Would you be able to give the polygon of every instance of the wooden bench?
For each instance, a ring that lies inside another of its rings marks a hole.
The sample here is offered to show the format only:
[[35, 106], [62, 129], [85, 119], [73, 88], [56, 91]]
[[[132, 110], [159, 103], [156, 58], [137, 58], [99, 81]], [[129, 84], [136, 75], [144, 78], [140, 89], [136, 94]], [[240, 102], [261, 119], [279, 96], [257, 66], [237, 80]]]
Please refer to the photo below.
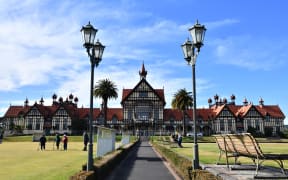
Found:
[[214, 137], [219, 148], [220, 152], [218, 163], [224, 152], [225, 154], [227, 167], [229, 168], [229, 163], [228, 158], [230, 157], [234, 157], [236, 162], [238, 157], [242, 156], [243, 157], [247, 157], [251, 159], [256, 166], [256, 177], [261, 164], [266, 160], [272, 160], [276, 162], [278, 162], [277, 163], [281, 169], [282, 173], [287, 176], [286, 172], [285, 172], [283, 160], [288, 160], [288, 154], [270, 154], [272, 153], [267, 154], [263, 153], [258, 143], [254, 137], [249, 133], [243, 133], [239, 134], [230, 134], [214, 135]]
[[233, 157], [235, 158], [234, 163], [235, 164], [237, 163], [238, 155], [233, 145], [230, 141], [225, 140], [225, 136], [220, 134], [216, 134], [218, 135], [213, 135], [218, 146], [220, 152], [219, 155], [218, 160], [216, 164], [218, 165], [221, 164], [220, 161], [222, 156], [225, 154], [226, 159], [226, 163], [228, 169], [229, 167], [229, 165], [228, 158]]

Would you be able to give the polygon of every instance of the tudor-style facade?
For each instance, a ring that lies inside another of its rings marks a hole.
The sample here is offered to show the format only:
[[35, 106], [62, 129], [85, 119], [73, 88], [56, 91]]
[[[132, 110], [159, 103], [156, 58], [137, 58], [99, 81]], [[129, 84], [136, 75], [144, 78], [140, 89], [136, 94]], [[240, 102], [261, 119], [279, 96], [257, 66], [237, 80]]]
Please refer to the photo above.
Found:
[[146, 80], [147, 71], [145, 70], [144, 63], [140, 72], [139, 71], [140, 78], [140, 82], [132, 89], [123, 89], [122, 99], [121, 103], [123, 110], [123, 122], [125, 126], [129, 129], [139, 131], [147, 131], [153, 132], [157, 129], [163, 125], [163, 113], [165, 104], [164, 93], [164, 89], [154, 89]]
[[234, 95], [231, 96], [231, 102], [227, 102], [227, 100], [221, 101], [223, 100], [218, 100], [218, 95], [214, 95], [216, 96], [215, 100], [215, 104], [211, 105], [212, 100], [210, 99], [208, 100], [209, 104], [209, 108], [207, 113], [210, 113], [211, 119], [213, 123], [212, 127], [213, 133], [229, 133], [246, 132], [250, 127], [254, 128], [257, 132], [264, 134], [267, 129], [270, 129], [275, 136], [279, 132], [284, 130], [284, 122], [285, 116], [278, 105], [264, 105], [264, 102], [262, 98], [259, 101], [259, 105], [254, 105], [251, 103], [248, 104], [247, 99], [245, 98], [242, 105], [236, 105], [234, 100], [236, 99]]
[[[184, 119], [182, 112], [176, 109], [165, 108], [166, 103], [165, 100], [164, 89], [154, 89], [148, 82], [146, 78], [147, 72], [143, 63], [142, 68], [139, 72], [140, 80], [133, 89], [123, 89], [121, 103], [122, 108], [107, 108], [107, 126], [115, 129], [119, 132], [128, 131], [132, 133], [159, 134], [170, 134], [176, 131], [181, 132], [183, 118], [186, 122], [188, 132], [193, 130], [192, 109], [187, 110], [184, 114]], [[236, 105], [235, 100], [236, 98], [233, 94], [230, 98], [231, 100], [229, 103], [226, 98], [220, 99], [218, 95], [214, 95], [214, 104], [211, 98], [208, 99], [209, 108], [196, 109], [197, 125], [196, 123], [197, 132], [203, 132], [204, 135], [210, 135], [214, 133], [228, 133], [247, 132], [249, 127], [253, 127], [259, 132], [264, 134], [266, 129], [270, 129], [275, 136], [279, 131], [283, 131], [285, 116], [278, 105], [264, 105], [263, 99], [261, 98], [258, 105], [254, 105], [245, 99], [242, 105]], [[55, 93], [52, 97], [53, 101], [51, 106], [45, 106], [43, 98], [30, 107], [28, 99], [26, 99], [23, 106], [10, 106], [1, 121], [4, 126], [6, 135], [16, 132], [11, 131], [16, 126], [21, 128], [23, 134], [44, 133], [49, 134], [60, 133], [79, 134], [86, 130], [89, 117], [89, 108], [77, 107], [78, 98], [70, 94], [64, 102], [61, 96], [57, 101], [57, 96]], [[93, 125], [104, 125], [105, 123], [103, 112], [101, 108], [94, 108], [93, 115]]]

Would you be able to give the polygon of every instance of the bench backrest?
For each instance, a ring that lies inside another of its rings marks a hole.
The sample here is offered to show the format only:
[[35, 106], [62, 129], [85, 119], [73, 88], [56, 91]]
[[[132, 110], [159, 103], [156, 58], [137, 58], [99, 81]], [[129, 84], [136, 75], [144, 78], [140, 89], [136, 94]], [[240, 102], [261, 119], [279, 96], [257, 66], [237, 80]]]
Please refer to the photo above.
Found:
[[224, 136], [223, 136], [219, 134], [215, 135], [212, 136], [214, 137], [219, 149], [222, 151], [226, 151]]
[[213, 137], [214, 137], [219, 149], [222, 151], [225, 151], [229, 153], [234, 153], [235, 151], [235, 149], [232, 142], [229, 139], [225, 138], [225, 135], [217, 134], [218, 135], [213, 135]]
[[262, 151], [259, 145], [254, 137], [249, 133], [243, 133], [241, 134], [229, 134], [225, 135], [225, 139], [228, 141], [232, 142], [236, 152], [240, 155], [251, 157], [262, 157], [263, 155]]

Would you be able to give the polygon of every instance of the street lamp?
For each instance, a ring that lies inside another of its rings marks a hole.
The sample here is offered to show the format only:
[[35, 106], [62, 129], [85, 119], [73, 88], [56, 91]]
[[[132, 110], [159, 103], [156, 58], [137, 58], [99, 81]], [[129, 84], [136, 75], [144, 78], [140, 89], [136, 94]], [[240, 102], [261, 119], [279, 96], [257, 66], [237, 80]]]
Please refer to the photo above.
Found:
[[90, 105], [89, 126], [89, 135], [88, 154], [87, 171], [93, 170], [93, 96], [94, 76], [94, 71], [95, 65], [97, 68], [100, 62], [101, 62], [103, 53], [105, 46], [102, 45], [99, 41], [98, 39], [96, 43], [94, 43], [94, 41], [95, 37], [98, 30], [93, 27], [90, 23], [90, 22], [85, 26], [83, 26], [81, 30], [82, 36], [84, 42], [83, 46], [86, 48], [88, 56], [89, 56], [91, 64], [91, 73], [90, 100]]
[[192, 70], [193, 92], [193, 106], [194, 134], [194, 148], [193, 165], [193, 169], [199, 169], [199, 154], [197, 141], [196, 122], [197, 124], [196, 117], [196, 86], [195, 73], [195, 69], [196, 59], [200, 51], [200, 49], [203, 45], [204, 38], [206, 29], [204, 25], [199, 24], [197, 19], [196, 24], [192, 27], [189, 30], [192, 37], [192, 43], [188, 38], [186, 41], [182, 46], [182, 48], [184, 55], [184, 59], [189, 63], [187, 64], [192, 66]]

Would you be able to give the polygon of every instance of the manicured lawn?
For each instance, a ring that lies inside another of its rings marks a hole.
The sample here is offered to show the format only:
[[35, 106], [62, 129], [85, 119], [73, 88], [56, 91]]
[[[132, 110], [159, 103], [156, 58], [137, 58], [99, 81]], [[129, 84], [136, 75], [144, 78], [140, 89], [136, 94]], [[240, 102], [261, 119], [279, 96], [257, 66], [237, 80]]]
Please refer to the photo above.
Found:
[[[18, 180], [32, 180], [36, 179], [47, 180], [65, 180], [69, 179], [69, 177], [82, 169], [82, 165], [86, 163], [88, 158], [88, 151], [82, 151], [83, 147], [83, 141], [82, 136], [69, 136], [68, 151], [63, 151], [62, 144], [61, 142], [60, 146], [60, 150], [56, 150], [56, 146], [54, 144], [54, 136], [47, 136], [46, 150], [44, 151], [39, 150], [39, 142], [32, 142], [32, 136], [19, 136], [15, 137], [5, 137], [3, 142], [0, 146], [0, 179]], [[96, 155], [96, 142], [94, 142], [94, 147], [93, 152], [94, 158]], [[116, 136], [116, 142], [121, 141], [121, 136]], [[135, 137], [131, 137], [131, 141], [135, 140]], [[94, 141], [98, 138], [94, 137]]]
[[[200, 163], [207, 164], [214, 164], [217, 162], [219, 155], [219, 151], [216, 143], [198, 143], [199, 149], [199, 157]], [[261, 148], [264, 153], [285, 153], [287, 154], [288, 143], [260, 143]], [[172, 148], [172, 150], [178, 153], [191, 159], [193, 158], [193, 143], [183, 143], [184, 148]], [[245, 164], [246, 163], [251, 164], [254, 162], [248, 158], [241, 157], [239, 160], [240, 162]], [[280, 167], [273, 161], [266, 161], [265, 160], [264, 165], [269, 165], [277, 167]], [[223, 155], [220, 162], [224, 163], [225, 161], [225, 156]], [[288, 164], [286, 160], [285, 168], [288, 168]], [[232, 164], [233, 158], [229, 158]]]
[[[1, 168], [0, 175], [1, 179], [14, 179], [29, 180], [33, 179], [52, 180], [67, 180], [72, 175], [77, 172], [81, 170], [82, 164], [85, 164], [87, 161], [87, 151], [82, 151], [83, 146], [83, 142], [72, 142], [68, 143], [68, 151], [59, 150], [53, 149], [53, 142], [48, 142], [45, 151], [38, 150], [38, 142], [3, 142], [0, 146], [0, 160]], [[94, 143], [94, 150], [96, 149]]]

